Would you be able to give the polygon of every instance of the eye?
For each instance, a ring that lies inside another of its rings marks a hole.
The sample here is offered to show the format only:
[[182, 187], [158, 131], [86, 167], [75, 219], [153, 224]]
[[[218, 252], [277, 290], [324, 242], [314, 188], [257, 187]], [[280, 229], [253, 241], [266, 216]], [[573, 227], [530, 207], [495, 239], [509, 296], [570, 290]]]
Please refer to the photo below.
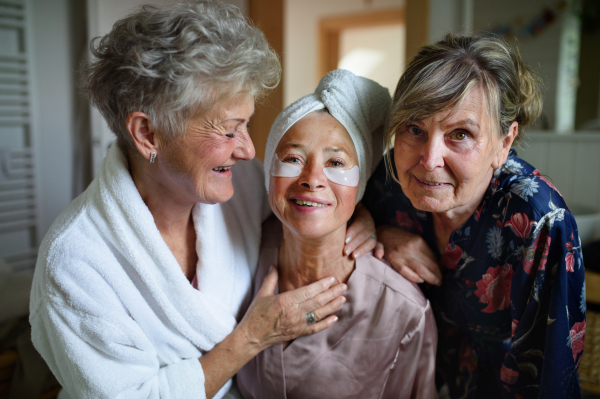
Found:
[[468, 136], [467, 132], [463, 131], [457, 131], [453, 133], [453, 135], [455, 140], [462, 141], [468, 138]]
[[234, 138], [235, 136], [235, 134], [233, 133], [229, 133], [225, 135], [227, 136], [226, 137], [230, 138]]
[[331, 167], [337, 168], [346, 166], [346, 163], [341, 159], [333, 159], [328, 162]]
[[407, 127], [407, 131], [412, 135], [418, 136], [423, 134], [423, 132], [421, 129], [414, 125], [410, 125]]
[[300, 158], [292, 155], [289, 155], [284, 158], [283, 162], [287, 163], [296, 164], [301, 164], [302, 162]]

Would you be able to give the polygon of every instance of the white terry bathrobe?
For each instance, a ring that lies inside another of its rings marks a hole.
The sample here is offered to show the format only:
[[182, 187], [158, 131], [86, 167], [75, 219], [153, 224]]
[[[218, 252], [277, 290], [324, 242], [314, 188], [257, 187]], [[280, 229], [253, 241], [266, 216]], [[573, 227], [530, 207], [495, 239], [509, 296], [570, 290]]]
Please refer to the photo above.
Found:
[[[205, 398], [204, 377], [199, 358], [233, 330], [249, 303], [251, 284], [258, 258], [262, 222], [270, 212], [264, 189], [263, 168], [259, 161], [239, 162], [233, 168], [234, 197], [228, 202], [214, 205], [196, 204], [193, 209], [199, 260], [197, 268], [198, 290], [194, 289], [182, 272], [178, 263], [161, 236], [129, 173], [126, 159], [117, 145], [112, 145], [99, 173], [88, 189], [71, 203], [55, 222], [42, 243], [36, 268], [30, 303], [30, 318], [33, 342], [68, 395], [73, 398]], [[223, 397], [231, 387], [230, 380], [215, 397]]]

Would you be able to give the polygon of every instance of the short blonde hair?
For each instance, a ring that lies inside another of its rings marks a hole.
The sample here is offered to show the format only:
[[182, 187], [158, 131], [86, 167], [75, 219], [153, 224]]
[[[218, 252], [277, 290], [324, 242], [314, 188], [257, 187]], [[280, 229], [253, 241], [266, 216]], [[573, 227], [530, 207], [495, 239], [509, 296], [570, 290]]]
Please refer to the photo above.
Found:
[[[524, 128], [532, 123], [540, 116], [542, 109], [541, 80], [521, 59], [518, 49], [512, 49], [506, 41], [491, 33], [476, 33], [468, 35], [456, 35], [448, 34], [442, 41], [422, 47], [400, 79], [393, 97], [388, 128], [384, 136], [384, 148], [390, 148], [393, 144], [395, 133], [409, 122], [428, 118], [442, 111], [455, 110], [460, 106], [469, 91], [477, 85], [482, 88], [488, 107], [492, 130], [503, 137], [507, 134], [511, 125], [515, 120], [520, 126], [514, 143], [521, 139]], [[389, 150], [386, 159], [387, 171], [392, 171]]]

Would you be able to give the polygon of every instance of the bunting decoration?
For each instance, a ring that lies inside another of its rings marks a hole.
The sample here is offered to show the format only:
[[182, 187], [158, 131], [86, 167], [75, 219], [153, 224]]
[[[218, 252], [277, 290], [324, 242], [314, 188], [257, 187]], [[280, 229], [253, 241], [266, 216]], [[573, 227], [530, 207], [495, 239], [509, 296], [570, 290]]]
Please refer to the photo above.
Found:
[[514, 21], [499, 25], [491, 29], [490, 31], [506, 38], [528, 38], [538, 36], [555, 23], [559, 16], [565, 9], [567, 5], [567, 1], [560, 1], [552, 7], [545, 7], [537, 14], [524, 23], [523, 23], [521, 18], [518, 18]]

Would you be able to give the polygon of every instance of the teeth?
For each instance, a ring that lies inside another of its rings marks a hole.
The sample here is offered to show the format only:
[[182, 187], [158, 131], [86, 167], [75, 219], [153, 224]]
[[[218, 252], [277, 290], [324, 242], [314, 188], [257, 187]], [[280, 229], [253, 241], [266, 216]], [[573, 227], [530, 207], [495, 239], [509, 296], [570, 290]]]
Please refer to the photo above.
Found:
[[433, 183], [423, 182], [426, 184], [432, 186], [439, 186], [443, 184], [441, 183]]
[[300, 200], [294, 200], [295, 203], [302, 206], [317, 207], [326, 207], [326, 205], [317, 203], [315, 202]]
[[231, 167], [216, 167], [218, 168], [213, 168], [214, 171], [219, 171], [217, 172], [225, 171], [229, 170]]

